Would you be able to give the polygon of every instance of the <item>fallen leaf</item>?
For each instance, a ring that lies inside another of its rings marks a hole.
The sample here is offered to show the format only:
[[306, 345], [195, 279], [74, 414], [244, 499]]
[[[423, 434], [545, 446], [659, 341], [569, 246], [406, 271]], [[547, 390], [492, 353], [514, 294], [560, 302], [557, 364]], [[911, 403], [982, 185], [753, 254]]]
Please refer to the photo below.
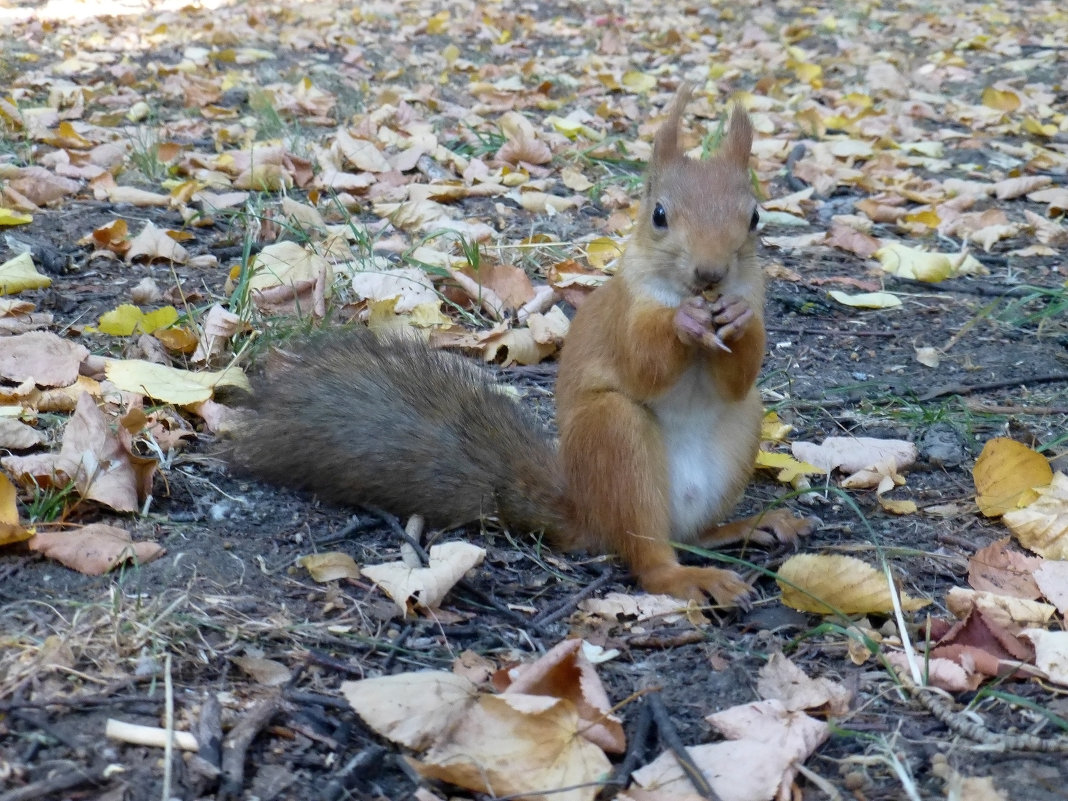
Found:
[[918, 453], [915, 445], [909, 441], [864, 437], [829, 437], [819, 444], [796, 440], [791, 446], [792, 453], [798, 459], [828, 472], [838, 468], [847, 473], [853, 473], [882, 464], [891, 465], [896, 472], [909, 466], [916, 460]]
[[74, 570], [89, 575], [100, 575], [129, 560], [142, 564], [155, 560], [167, 552], [157, 543], [147, 541], [133, 542], [129, 533], [124, 529], [105, 524], [96, 523], [71, 531], [46, 531], [35, 534], [28, 542], [29, 548], [57, 561]]
[[[707, 718], [728, 739], [724, 742], [687, 747], [687, 753], [705, 777], [716, 796], [724, 801], [767, 801], [774, 798], [789, 798], [788, 789], [793, 783], [799, 765], [829, 736], [829, 725], [801, 712], [789, 712], [780, 701], [767, 700], [730, 708]], [[700, 797], [672, 753], [668, 751], [631, 774], [635, 784], [658, 799], [678, 799], [682, 801]]]
[[622, 753], [625, 749], [625, 737], [620, 720], [611, 713], [612, 705], [593, 665], [584, 655], [582, 639], [563, 640], [536, 660], [498, 673], [494, 678], [494, 687], [505, 693], [521, 693], [567, 699], [573, 704], [582, 723], [582, 736], [609, 753]]
[[815, 710], [838, 717], [845, 715], [848, 711], [853, 694], [840, 683], [824, 677], [813, 679], [781, 652], [775, 652], [758, 673], [757, 692], [763, 699], [780, 701], [787, 711]]
[[1063, 615], [1068, 615], [1068, 561], [1054, 560], [1044, 560], [1040, 566], [1033, 572], [1033, 577], [1043, 596], [1057, 607], [1058, 611]]
[[433, 545], [429, 552], [429, 566], [421, 568], [413, 568], [402, 562], [364, 566], [362, 573], [393, 599], [402, 615], [407, 616], [413, 612], [413, 607], [436, 609], [450, 590], [470, 569], [481, 563], [485, 555], [485, 550], [468, 542], [454, 541]]
[[109, 360], [105, 366], [106, 377], [119, 389], [146, 395], [157, 400], [182, 406], [190, 405], [210, 399], [216, 387], [232, 387], [251, 392], [251, 387], [245, 374], [238, 367], [231, 367], [223, 370], [194, 372], [137, 359]]
[[19, 522], [19, 517], [16, 499], [16, 488], [6, 476], [0, 474], [0, 546], [26, 540], [32, 537], [36, 531], [32, 528], [25, 528]]
[[0, 337], [0, 377], [19, 383], [31, 379], [39, 386], [60, 387], [72, 384], [77, 380], [81, 363], [88, 357], [89, 352], [84, 346], [62, 338], [52, 332], [34, 331], [7, 337]]
[[986, 517], [994, 517], [1026, 505], [1038, 497], [1036, 489], [1048, 486], [1054, 477], [1048, 461], [1045, 457], [1020, 443], [1008, 438], [999, 437], [990, 440], [986, 443], [973, 469], [973, 478], [977, 495], [976, 500], [980, 510]]
[[887, 292], [875, 292], [848, 294], [839, 290], [831, 290], [827, 293], [832, 299], [844, 305], [852, 307], [876, 309], [887, 309], [901, 306], [901, 300], [896, 296]]
[[47, 288], [52, 284], [51, 279], [37, 272], [36, 267], [29, 252], [24, 252], [0, 264], [0, 294], [14, 294], [26, 290]]
[[1068, 632], [1062, 631], [1050, 631], [1042, 629], [1030, 629], [1021, 633], [1034, 644], [1035, 652], [1035, 665], [1046, 674], [1050, 680], [1063, 686], [1068, 686]]
[[1048, 487], [1037, 489], [1039, 498], [1023, 508], [1005, 512], [1001, 519], [1023, 546], [1048, 559], [1068, 560], [1068, 475], [1059, 472], [1054, 475]]
[[185, 264], [189, 258], [188, 252], [171, 236], [168, 230], [156, 227], [151, 221], [146, 221], [145, 225], [139, 234], [130, 241], [126, 256], [127, 263], [132, 263], [136, 260], [141, 259], [151, 262], [158, 260], [166, 261], [178, 264]]
[[313, 580], [322, 583], [344, 579], [350, 579], [354, 580], [360, 577], [360, 570], [353, 558], [348, 554], [340, 552], [326, 552], [304, 556], [298, 559], [298, 563], [308, 571]]
[[231, 657], [231, 661], [258, 683], [265, 686], [280, 686], [286, 684], [292, 679], [292, 672], [286, 665], [274, 660], [257, 657]]
[[1039, 598], [1041, 593], [1033, 575], [1036, 570], [1045, 563], [1038, 557], [1030, 556], [1009, 547], [1010, 541], [1008, 537], [994, 542], [978, 551], [968, 561], [968, 582], [972, 589], [1032, 600]]
[[[822, 555], [800, 554], [791, 557], [779, 568], [777, 582], [782, 592], [782, 600], [784, 604], [800, 611], [828, 614], [839, 612], [847, 614], [890, 613], [894, 609], [885, 575], [859, 559], [841, 555]], [[900, 600], [903, 610], [914, 611], [930, 604], [929, 600], [914, 598], [900, 591]]]

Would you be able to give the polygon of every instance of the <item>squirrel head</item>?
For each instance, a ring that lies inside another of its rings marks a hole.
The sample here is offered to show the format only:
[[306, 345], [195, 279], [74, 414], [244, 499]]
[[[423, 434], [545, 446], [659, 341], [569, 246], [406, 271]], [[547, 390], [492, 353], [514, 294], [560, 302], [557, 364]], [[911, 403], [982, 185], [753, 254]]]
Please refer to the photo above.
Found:
[[754, 132], [748, 115], [739, 105], [733, 109], [718, 151], [708, 159], [698, 160], [685, 156], [679, 144], [680, 117], [693, 91], [689, 85], [682, 85], [666, 119], [655, 135], [652, 157], [649, 162], [639, 217], [630, 247], [638, 250], [630, 261], [630, 281], [638, 280], [644, 289], [666, 305], [678, 305], [684, 298], [711, 290], [718, 293], [732, 292], [743, 282], [759, 279], [759, 270], [753, 263], [755, 232], [759, 216], [750, 181], [748, 166]]

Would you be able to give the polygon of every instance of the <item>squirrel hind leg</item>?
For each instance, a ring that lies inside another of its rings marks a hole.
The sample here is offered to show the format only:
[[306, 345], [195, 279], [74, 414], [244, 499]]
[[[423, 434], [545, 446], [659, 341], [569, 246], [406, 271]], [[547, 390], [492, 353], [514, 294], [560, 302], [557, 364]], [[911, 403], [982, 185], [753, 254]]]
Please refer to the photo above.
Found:
[[709, 597], [722, 606], [747, 608], [754, 588], [731, 570], [711, 567], [694, 567], [679, 565], [672, 555], [671, 562], [644, 570], [638, 576], [641, 585], [647, 592], [667, 594], [701, 604], [706, 603]]
[[815, 529], [818, 522], [814, 517], [797, 517], [787, 509], [777, 508], [751, 517], [715, 526], [703, 532], [698, 539], [701, 545], [713, 547], [733, 543], [756, 543], [766, 547], [781, 543], [794, 546], [800, 537], [808, 535]]
[[620, 555], [645, 591], [667, 594], [705, 604], [710, 597], [723, 606], [745, 605], [753, 588], [732, 571], [709, 567], [688, 567], [680, 565], [670, 541], [671, 526], [666, 458], [659, 429], [647, 411], [617, 393], [596, 393], [572, 406], [573, 411], [561, 420], [561, 453], [567, 475], [567, 485], [573, 502], [574, 530], [582, 533], [582, 545]]

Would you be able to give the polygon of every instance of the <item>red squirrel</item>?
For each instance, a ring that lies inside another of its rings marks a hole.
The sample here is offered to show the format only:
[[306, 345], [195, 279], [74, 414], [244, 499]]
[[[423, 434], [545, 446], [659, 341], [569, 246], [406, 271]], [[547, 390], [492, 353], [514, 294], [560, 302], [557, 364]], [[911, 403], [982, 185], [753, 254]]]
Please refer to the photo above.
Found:
[[763, 410], [756, 386], [765, 348], [763, 274], [754, 257], [758, 213], [748, 171], [753, 129], [744, 110], [733, 111], [718, 153], [706, 161], [687, 158], [679, 147], [680, 118], [691, 92], [684, 85], [656, 135], [637, 223], [616, 275], [589, 296], [575, 315], [561, 355], [556, 390], [559, 446], [478, 367], [458, 355], [435, 351], [412, 339], [379, 338], [362, 328], [325, 332], [291, 356], [282, 374], [258, 383], [256, 413], [235, 432], [235, 459], [247, 469], [278, 484], [313, 490], [328, 500], [374, 506], [402, 515], [419, 513], [436, 525], [457, 525], [495, 513], [511, 528], [543, 532], [556, 548], [618, 554], [645, 590], [727, 605], [744, 603], [752, 588], [731, 570], [679, 565], [672, 540], [715, 546], [734, 541], [789, 542], [811, 530], [812, 522], [776, 509], [751, 519], [721, 524], [739, 500], [753, 470]]

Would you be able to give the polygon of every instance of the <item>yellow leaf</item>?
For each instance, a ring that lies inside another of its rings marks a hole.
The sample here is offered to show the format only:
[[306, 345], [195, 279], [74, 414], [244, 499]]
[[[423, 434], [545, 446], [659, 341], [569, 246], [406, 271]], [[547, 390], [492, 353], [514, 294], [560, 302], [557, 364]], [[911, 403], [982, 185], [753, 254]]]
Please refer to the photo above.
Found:
[[450, 21], [450, 12], [447, 10], [443, 10], [429, 17], [426, 30], [427, 34], [434, 35], [442, 34], [447, 32], [448, 24]]
[[153, 333], [162, 328], [168, 327], [174, 324], [179, 318], [179, 314], [176, 308], [172, 306], [166, 306], [145, 314], [142, 319], [140, 326], [143, 331], [147, 333]]
[[821, 77], [822, 75], [822, 68], [820, 65], [806, 62], [794, 62], [787, 65], [793, 69], [798, 80], [817, 88], [822, 85]]
[[622, 85], [628, 89], [637, 93], [645, 93], [655, 88], [657, 82], [655, 77], [636, 70], [631, 70], [624, 73], [621, 80]]
[[973, 478], [977, 495], [976, 500], [980, 510], [986, 517], [994, 517], [1026, 505], [1038, 497], [1034, 489], [1048, 486], [1054, 477], [1048, 461], [1045, 457], [1020, 443], [1000, 436], [987, 442], [973, 469]]
[[860, 293], [852, 295], [836, 290], [831, 290], [827, 293], [832, 299], [844, 305], [862, 308], [883, 309], [896, 307], [901, 305], [900, 299], [896, 296], [887, 292]]
[[761, 441], [782, 442], [792, 429], [791, 425], [783, 423], [775, 411], [767, 411], [762, 419], [761, 428]]
[[1022, 545], [1047, 559], [1056, 560], [1068, 560], [1068, 476], [1058, 471], [1048, 486], [1037, 490], [1038, 499], [1021, 509], [1007, 511], [1002, 519]]
[[604, 134], [596, 130], [583, 123], [573, 120], [551, 115], [544, 120], [558, 131], [570, 139], [576, 139], [579, 134], [588, 139], [595, 141], [599, 141], [604, 138]]
[[[861, 560], [843, 555], [825, 555], [801, 554], [789, 558], [778, 571], [783, 603], [797, 610], [822, 614], [832, 614], [837, 611], [848, 614], [890, 613], [893, 609], [890, 591], [884, 574]], [[913, 611], [929, 604], [929, 600], [914, 598], [900, 591], [900, 601], [903, 609]]]
[[188, 405], [210, 399], [216, 386], [231, 386], [251, 391], [247, 378], [238, 368], [229, 368], [225, 370], [200, 372], [196, 373], [142, 360], [111, 360], [106, 363], [105, 372], [107, 378], [121, 390], [143, 394], [160, 401], [182, 405]]
[[1009, 90], [1001, 90], [989, 85], [984, 90], [982, 94], [982, 103], [987, 107], [1002, 111], [1009, 112], [1014, 111], [1020, 106], [1021, 102], [1019, 95], [1013, 91]]
[[67, 147], [91, 148], [94, 144], [77, 132], [73, 126], [69, 121], [62, 121], [59, 125], [57, 131], [57, 136], [63, 139]]
[[325, 552], [301, 557], [297, 562], [308, 571], [313, 580], [322, 583], [333, 581], [344, 578], [355, 579], [360, 578], [360, 570], [351, 556], [341, 552]]
[[5, 207], [0, 207], [0, 226], [11, 226], [31, 223], [34, 218], [31, 214], [20, 213]]
[[822, 474], [827, 473], [824, 469], [806, 462], [799, 461], [789, 454], [759, 450], [755, 461], [756, 467], [779, 470], [776, 479], [783, 483], [792, 483], [798, 476]]
[[35, 532], [33, 528], [27, 529], [20, 525], [16, 500], [16, 489], [10, 480], [4, 475], [0, 473], [0, 545], [3, 545], [26, 540], [33, 536]]
[[588, 243], [586, 247], [587, 260], [592, 267], [604, 271], [608, 265], [618, 259], [622, 252], [620, 244], [615, 240], [605, 237], [600, 237]]
[[905, 215], [905, 221], [919, 223], [931, 228], [937, 228], [941, 220], [938, 214], [932, 208], [926, 208], [928, 209]]
[[38, 273], [29, 252], [24, 252], [0, 265], [0, 294], [14, 294], [25, 290], [45, 288], [51, 286], [51, 279]]
[[114, 336], [128, 336], [134, 332], [144, 316], [143, 312], [136, 306], [129, 304], [124, 304], [104, 314], [99, 317], [98, 328], [100, 332]]
[[874, 255], [880, 262], [883, 270], [895, 276], [928, 282], [937, 282], [954, 275], [954, 263], [947, 254], [927, 252], [897, 243], [890, 243], [880, 248]]
[[1033, 117], [1029, 116], [1024, 118], [1022, 125], [1025, 131], [1032, 134], [1049, 138], [1054, 137], [1058, 132], [1058, 127], [1053, 123], [1042, 123]]

